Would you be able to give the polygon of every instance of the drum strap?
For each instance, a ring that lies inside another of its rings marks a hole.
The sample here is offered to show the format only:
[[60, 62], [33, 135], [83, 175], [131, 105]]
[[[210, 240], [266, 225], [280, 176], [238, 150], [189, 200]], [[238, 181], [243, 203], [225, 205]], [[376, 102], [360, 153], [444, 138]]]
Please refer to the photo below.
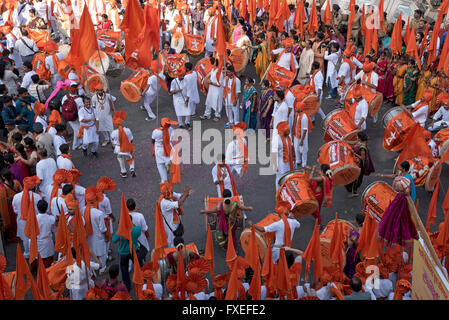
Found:
[[284, 246], [290, 247], [291, 245], [291, 229], [287, 218], [285, 214], [280, 214], [280, 216], [284, 224]]

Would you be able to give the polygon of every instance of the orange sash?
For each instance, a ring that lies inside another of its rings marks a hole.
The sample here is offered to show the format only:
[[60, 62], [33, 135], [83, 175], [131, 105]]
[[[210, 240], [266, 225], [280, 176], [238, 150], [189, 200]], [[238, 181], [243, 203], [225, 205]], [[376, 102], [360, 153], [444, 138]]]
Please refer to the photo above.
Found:
[[[413, 110], [412, 112], [415, 112], [422, 108], [429, 105], [428, 104], [427, 102], [420, 102]], [[430, 110], [430, 108], [428, 108], [427, 115], [428, 117]]]
[[290, 164], [290, 171], [293, 170], [293, 161], [292, 152], [291, 148], [292, 144], [290, 136], [288, 134], [287, 136], [281, 135], [281, 138], [283, 146], [283, 161], [284, 163], [289, 162]]
[[231, 103], [235, 106], [237, 102], [236, 84], [236, 77], [234, 76], [232, 80], [231, 88], [228, 87], [229, 76], [226, 80], [226, 85], [224, 89], [226, 96], [225, 94], [225, 98], [229, 92], [230, 89], [231, 93]]
[[[215, 17], [210, 17], [209, 18], [207, 22], [205, 27], [204, 38], [205, 40], [203, 41], [206, 41], [208, 30], [209, 22], [211, 18], [212, 18], [212, 21], [211, 26], [214, 31], [215, 29], [215, 27], [213, 25], [215, 24], [216, 27], [217, 20], [217, 16], [213, 16]], [[211, 38], [213, 39], [215, 38], [214, 35], [211, 34]]]
[[60, 156], [65, 158], [71, 160], [71, 156], [69, 154], [65, 154], [61, 153]]
[[91, 208], [95, 205], [89, 205], [91, 204], [87, 205], [84, 211], [85, 229], [88, 236], [93, 234], [93, 231], [91, 221]]
[[[228, 165], [226, 164], [224, 164], [224, 166], [226, 169], [230, 178], [232, 187], [233, 196], [237, 196], [238, 195], [237, 191], [235, 187], [234, 180], [230, 169]], [[217, 175], [220, 180], [221, 178], [221, 168], [223, 165], [217, 164]], [[223, 194], [224, 188], [224, 181], [220, 181], [219, 184], [221, 192], [221, 194]]]
[[284, 224], [284, 246], [290, 247], [291, 245], [291, 231], [290, 226], [288, 222], [287, 218], [285, 214], [281, 214], [280, 216]]
[[353, 70], [355, 70], [355, 67], [351, 59], [347, 58], [342, 59], [344, 60], [344, 62], [348, 63], [350, 67], [350, 78], [352, 81], [353, 77]]
[[109, 216], [106, 218], [104, 218], [104, 220], [107, 231], [106, 230], [108, 242], [112, 241], [112, 237], [110, 227], [110, 222], [111, 218]]
[[314, 71], [311, 78], [310, 84], [312, 88], [314, 93], [317, 94], [316, 90], [315, 89], [315, 85], [314, 78], [317, 72], [321, 70], [319, 69], [318, 69]]
[[122, 125], [118, 125], [118, 135], [120, 147], [120, 152], [127, 153], [131, 153], [131, 158], [127, 160], [128, 164], [130, 164], [134, 161], [133, 153], [135, 150], [134, 144], [129, 141], [128, 137], [125, 132]]
[[301, 138], [302, 134], [301, 121], [304, 113], [307, 116], [308, 120], [308, 131], [310, 132], [313, 127], [312, 121], [309, 116], [305, 113], [304, 112], [300, 112], [299, 115], [296, 116], [294, 120], [294, 126], [293, 124], [294, 132], [294, 136], [299, 139]]
[[84, 129], [86, 129], [86, 130], [92, 126], [80, 126], [80, 128], [78, 132], [77, 137], [79, 139], [83, 138], [84, 134]]
[[[290, 71], [295, 72], [294, 57], [293, 53], [291, 52], [290, 51], [291, 58], [290, 65], [291, 63], [290, 67]], [[283, 54], [286, 53], [286, 50], [285, 50], [281, 52], [278, 58], [277, 62], [279, 62]]]

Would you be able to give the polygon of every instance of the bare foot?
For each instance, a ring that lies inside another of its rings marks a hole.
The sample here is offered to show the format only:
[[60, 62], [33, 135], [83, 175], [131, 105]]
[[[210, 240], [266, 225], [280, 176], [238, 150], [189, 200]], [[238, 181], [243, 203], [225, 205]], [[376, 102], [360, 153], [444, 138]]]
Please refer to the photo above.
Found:
[[359, 195], [355, 193], [351, 193], [350, 195], [349, 193], [347, 197], [350, 198], [356, 197]]

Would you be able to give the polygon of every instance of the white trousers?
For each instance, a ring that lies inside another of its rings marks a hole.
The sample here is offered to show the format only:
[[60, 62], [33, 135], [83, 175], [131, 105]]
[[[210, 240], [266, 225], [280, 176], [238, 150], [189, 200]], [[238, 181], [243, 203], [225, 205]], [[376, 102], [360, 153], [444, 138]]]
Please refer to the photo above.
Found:
[[[122, 173], [127, 173], [126, 165], [126, 161], [128, 158], [127, 156], [121, 155], [117, 155], [117, 159], [119, 163], [120, 167], [121, 174]], [[134, 171], [135, 167], [135, 163], [134, 159], [130, 165], [129, 164], [130, 170], [130, 171]]]
[[[206, 106], [204, 116], [209, 117], [211, 116], [212, 112], [212, 108], [211, 106], [206, 104]], [[220, 118], [221, 118], [221, 111], [222, 105], [215, 110], [215, 117]]]
[[161, 182], [167, 181], [167, 171], [165, 163], [157, 163], [157, 167], [161, 180]]
[[73, 139], [72, 148], [73, 150], [80, 146], [82, 143], [83, 142], [79, 140], [77, 136], [80, 128], [80, 124], [78, 120], [74, 121], [68, 121], [68, 122], [71, 127], [73, 131]]
[[449, 122], [441, 120], [440, 121], [436, 121], [434, 124], [429, 126], [428, 129], [428, 130], [433, 131], [439, 131], [437, 130], [442, 129], [448, 127], [449, 123]]
[[108, 142], [111, 141], [111, 132], [109, 131], [101, 131], [102, 137], [103, 135], [104, 142]]
[[147, 91], [144, 96], [144, 107], [148, 114], [148, 117], [152, 118], [157, 116], [153, 113], [153, 112], [151, 108], [151, 103], [155, 100], [156, 96], [157, 95], [149, 94], [148, 95], [148, 91]]
[[179, 125], [181, 125], [190, 124], [190, 120], [191, 116], [177, 116], [178, 121]]
[[88, 143], [90, 144], [84, 144], [83, 142], [82, 147], [83, 150], [88, 150], [89, 146], [91, 146], [91, 152], [93, 153], [97, 151], [98, 149], [99, 144], [97, 140], [96, 142]]
[[300, 139], [294, 137], [294, 145], [296, 161], [297, 164], [303, 167], [307, 165], [308, 145], [308, 141], [306, 141], [306, 137], [303, 142], [303, 146], [300, 146]]
[[239, 121], [239, 108], [237, 104], [236, 106], [230, 105], [226, 105], [226, 114], [228, 118], [230, 124], [237, 124]]

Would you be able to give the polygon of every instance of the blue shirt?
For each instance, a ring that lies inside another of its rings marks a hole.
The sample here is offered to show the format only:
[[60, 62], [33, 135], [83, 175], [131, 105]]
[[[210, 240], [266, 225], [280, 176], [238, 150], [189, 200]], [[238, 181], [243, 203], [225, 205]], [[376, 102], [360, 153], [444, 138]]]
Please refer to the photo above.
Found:
[[[33, 129], [35, 114], [33, 109], [30, 104], [38, 100], [37, 99], [33, 97], [29, 96], [27, 100], [20, 100], [20, 99], [16, 101], [16, 109], [17, 113], [22, 115], [25, 124], [28, 125], [28, 131], [33, 132], [34, 132]], [[24, 102], [26, 106], [22, 106], [22, 102]]]
[[413, 177], [409, 174], [407, 174], [403, 177], [405, 177], [411, 181], [410, 194], [411, 199], [412, 197], [413, 202], [415, 202], [416, 198], [416, 191], [414, 182]]
[[[119, 246], [118, 250], [120, 255], [126, 255], [130, 254], [129, 241], [125, 238], [122, 236], [118, 236], [116, 232], [115, 234], [112, 238], [112, 242], [114, 243], [119, 242]], [[133, 246], [133, 247], [136, 251], [139, 250], [140, 246], [138, 240], [139, 237], [141, 233], [141, 227], [139, 226], [134, 226], [131, 230], [131, 235]]]

